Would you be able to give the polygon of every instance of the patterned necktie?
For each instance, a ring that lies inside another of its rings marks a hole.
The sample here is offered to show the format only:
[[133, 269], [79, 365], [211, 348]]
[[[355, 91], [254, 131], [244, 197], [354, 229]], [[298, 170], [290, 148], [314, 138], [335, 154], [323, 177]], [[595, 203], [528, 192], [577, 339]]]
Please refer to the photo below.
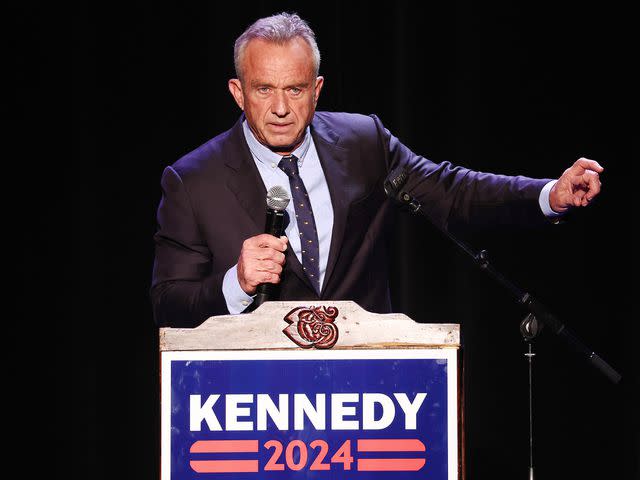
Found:
[[300, 237], [302, 254], [302, 263], [303, 269], [310, 280], [316, 291], [319, 295], [320, 289], [319, 264], [319, 244], [315, 221], [311, 205], [307, 191], [299, 174], [298, 163], [298, 159], [293, 155], [288, 155], [283, 157], [279, 163], [279, 167], [288, 176], [294, 204], [295, 213]]

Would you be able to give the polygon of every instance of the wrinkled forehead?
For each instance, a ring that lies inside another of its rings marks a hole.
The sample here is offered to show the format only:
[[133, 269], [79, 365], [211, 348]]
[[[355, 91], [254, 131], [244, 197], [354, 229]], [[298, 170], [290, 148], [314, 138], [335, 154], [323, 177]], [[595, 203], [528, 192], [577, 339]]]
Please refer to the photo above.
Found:
[[254, 39], [248, 42], [242, 56], [241, 61], [244, 78], [252, 82], [258, 77], [268, 77], [272, 81], [284, 76], [291, 80], [293, 76], [300, 81], [304, 78], [307, 82], [315, 76], [313, 56], [311, 48], [304, 39], [297, 37], [284, 43], [271, 42], [261, 39]]

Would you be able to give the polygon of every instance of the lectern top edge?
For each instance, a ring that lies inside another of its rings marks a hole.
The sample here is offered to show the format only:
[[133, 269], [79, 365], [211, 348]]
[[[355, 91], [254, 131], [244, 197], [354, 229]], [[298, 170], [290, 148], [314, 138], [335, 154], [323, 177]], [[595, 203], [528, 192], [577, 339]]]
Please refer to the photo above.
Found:
[[266, 302], [252, 313], [240, 315], [228, 315], [211, 317], [198, 327], [190, 329], [160, 328], [160, 351], [207, 350], [280, 350], [303, 349], [446, 348], [460, 348], [460, 329], [458, 324], [428, 324], [416, 322], [404, 314], [377, 314], [366, 311], [353, 301], [328, 301], [314, 302], [288, 301], [284, 302]]

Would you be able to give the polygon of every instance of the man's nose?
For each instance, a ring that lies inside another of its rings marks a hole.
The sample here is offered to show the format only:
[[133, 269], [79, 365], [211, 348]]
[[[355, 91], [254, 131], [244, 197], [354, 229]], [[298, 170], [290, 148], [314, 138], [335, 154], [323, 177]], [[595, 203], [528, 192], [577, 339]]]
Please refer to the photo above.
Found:
[[272, 104], [272, 113], [280, 117], [284, 117], [289, 113], [288, 100], [284, 91], [277, 91], [274, 97], [274, 100]]

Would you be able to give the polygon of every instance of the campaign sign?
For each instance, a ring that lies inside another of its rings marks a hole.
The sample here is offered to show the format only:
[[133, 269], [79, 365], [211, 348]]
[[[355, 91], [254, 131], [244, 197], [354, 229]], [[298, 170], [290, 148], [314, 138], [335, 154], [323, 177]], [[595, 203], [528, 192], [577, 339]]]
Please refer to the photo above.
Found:
[[162, 353], [162, 480], [211, 479], [280, 479], [417, 479], [449, 480], [458, 478], [457, 359], [455, 349], [280, 351], [188, 351]]

